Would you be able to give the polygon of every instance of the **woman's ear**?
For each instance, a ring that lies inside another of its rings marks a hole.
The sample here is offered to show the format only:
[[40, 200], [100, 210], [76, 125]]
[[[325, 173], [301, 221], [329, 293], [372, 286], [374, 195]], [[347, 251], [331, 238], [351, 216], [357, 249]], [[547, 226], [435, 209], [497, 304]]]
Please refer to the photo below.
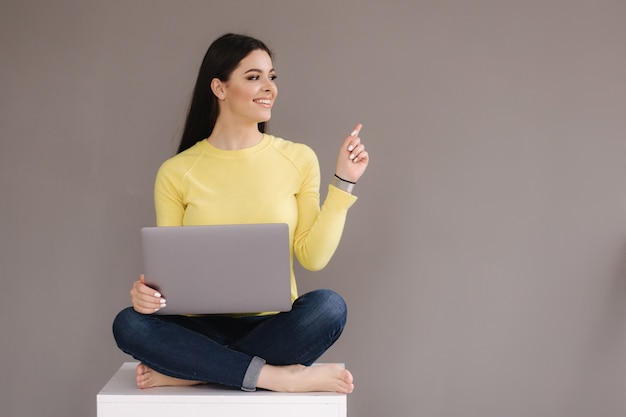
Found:
[[213, 78], [211, 82], [211, 89], [215, 95], [219, 100], [224, 100], [225, 98], [225, 90], [223, 82], [219, 79], [217, 78]]

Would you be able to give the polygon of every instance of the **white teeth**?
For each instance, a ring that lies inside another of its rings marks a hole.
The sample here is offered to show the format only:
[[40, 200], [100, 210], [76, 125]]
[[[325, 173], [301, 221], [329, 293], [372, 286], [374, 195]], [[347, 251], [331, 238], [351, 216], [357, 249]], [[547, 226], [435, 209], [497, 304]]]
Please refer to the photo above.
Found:
[[264, 99], [258, 99], [254, 101], [261, 104], [265, 104], [269, 105], [271, 102], [270, 100]]

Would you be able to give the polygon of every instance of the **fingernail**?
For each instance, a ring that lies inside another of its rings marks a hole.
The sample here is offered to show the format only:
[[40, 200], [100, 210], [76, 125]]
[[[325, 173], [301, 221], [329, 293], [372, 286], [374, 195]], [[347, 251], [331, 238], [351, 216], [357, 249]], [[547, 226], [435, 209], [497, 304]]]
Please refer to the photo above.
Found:
[[356, 163], [357, 161], [358, 163], [359, 158], [356, 158], [352, 161]]
[[357, 130], [353, 130], [351, 134], [349, 135], [351, 136], [355, 136], [359, 133], [358, 132]]
[[354, 148], [353, 144], [352, 146], [351, 144], [348, 148], [348, 151], [352, 151]]
[[166, 304], [166, 300], [162, 298], [161, 297], [160, 302], [163, 306], [164, 305]]
[[155, 292], [154, 295], [156, 297], [161, 297], [162, 296], [159, 292]]
[[159, 308], [155, 308], [154, 311], [155, 312], [159, 311], [161, 309]]
[[355, 154], [353, 153], [352, 153], [349, 158], [352, 159], [356, 158], [355, 157]]

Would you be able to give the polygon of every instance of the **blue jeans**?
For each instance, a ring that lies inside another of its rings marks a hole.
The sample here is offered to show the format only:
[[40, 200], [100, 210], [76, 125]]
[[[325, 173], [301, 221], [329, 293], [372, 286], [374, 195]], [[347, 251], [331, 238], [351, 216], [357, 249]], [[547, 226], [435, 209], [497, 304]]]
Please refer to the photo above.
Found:
[[268, 316], [235, 317], [212, 315], [195, 317], [140, 314], [131, 307], [122, 310], [113, 321], [113, 334], [120, 349], [159, 373], [182, 379], [214, 383], [254, 391], [262, 364], [281, 365], [298, 364], [311, 365], [340, 337], [346, 322], [347, 309], [344, 300], [335, 292], [323, 289], [313, 291], [300, 296], [294, 303], [291, 311]]

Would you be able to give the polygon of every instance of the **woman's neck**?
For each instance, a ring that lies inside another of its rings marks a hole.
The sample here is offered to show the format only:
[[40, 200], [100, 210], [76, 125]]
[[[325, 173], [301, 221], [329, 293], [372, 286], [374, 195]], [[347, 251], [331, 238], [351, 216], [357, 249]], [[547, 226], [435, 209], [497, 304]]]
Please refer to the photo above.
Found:
[[247, 126], [235, 125], [230, 125], [217, 122], [212, 133], [207, 139], [209, 143], [217, 148], [224, 150], [235, 150], [253, 147], [261, 142], [263, 138], [263, 134], [258, 129], [257, 124]]

